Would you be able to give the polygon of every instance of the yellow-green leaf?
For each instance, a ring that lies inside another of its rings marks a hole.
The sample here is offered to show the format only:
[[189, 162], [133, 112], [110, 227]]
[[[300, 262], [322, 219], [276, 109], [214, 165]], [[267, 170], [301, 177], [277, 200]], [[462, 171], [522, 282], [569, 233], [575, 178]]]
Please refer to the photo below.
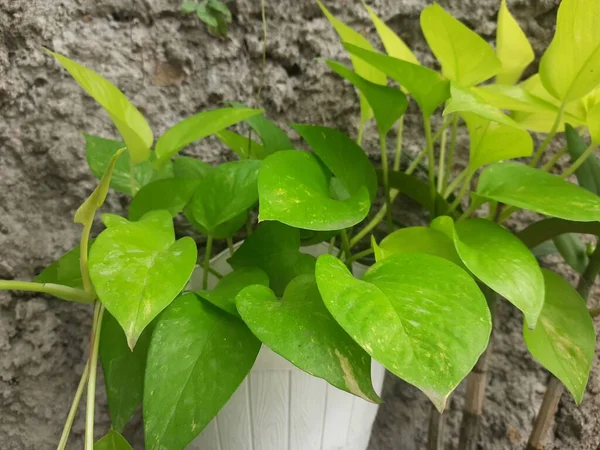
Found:
[[462, 113], [467, 112], [483, 118], [510, 126], [517, 126], [513, 119], [506, 115], [498, 108], [488, 103], [470, 88], [464, 88], [453, 82], [451, 84], [451, 97], [444, 110], [444, 116], [456, 112]]
[[502, 64], [488, 43], [476, 33], [448, 13], [437, 3], [424, 9], [421, 14], [420, 20], [422, 30], [431, 49], [442, 66], [443, 74], [451, 80], [455, 81], [464, 86], [472, 86], [480, 83], [496, 75], [502, 68]]
[[146, 120], [139, 111], [116, 86], [95, 72], [77, 63], [62, 55], [48, 51], [65, 68], [84, 90], [98, 102], [107, 112], [123, 138], [130, 154], [131, 160], [135, 163], [147, 160], [150, 156], [150, 149], [153, 143], [153, 136], [152, 131]]
[[534, 51], [525, 34], [507, 7], [506, 0], [502, 0], [501, 6], [498, 15], [498, 20], [496, 38], [496, 47], [497, 55], [502, 64], [502, 69], [496, 76], [496, 82], [503, 84], [513, 84], [517, 82], [521, 76], [524, 70], [534, 59]]

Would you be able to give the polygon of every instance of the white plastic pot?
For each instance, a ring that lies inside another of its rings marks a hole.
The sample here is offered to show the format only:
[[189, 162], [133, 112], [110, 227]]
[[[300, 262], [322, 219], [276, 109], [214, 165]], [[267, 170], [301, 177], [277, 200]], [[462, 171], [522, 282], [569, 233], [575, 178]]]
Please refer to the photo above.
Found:
[[[187, 448], [193, 450], [366, 450], [378, 406], [336, 388], [321, 379], [310, 376], [263, 345], [251, 372], [217, 416]], [[372, 383], [377, 393], [381, 393], [385, 370], [379, 363], [372, 361]], [[226, 251], [213, 258], [212, 266], [222, 274], [232, 271], [227, 261], [230, 254]], [[317, 256], [328, 252], [328, 246], [324, 244], [301, 248], [301, 251]], [[202, 269], [197, 268], [190, 282], [189, 289], [202, 289]], [[361, 276], [367, 268], [354, 263], [354, 274]], [[208, 286], [214, 286], [218, 280], [211, 273]]]

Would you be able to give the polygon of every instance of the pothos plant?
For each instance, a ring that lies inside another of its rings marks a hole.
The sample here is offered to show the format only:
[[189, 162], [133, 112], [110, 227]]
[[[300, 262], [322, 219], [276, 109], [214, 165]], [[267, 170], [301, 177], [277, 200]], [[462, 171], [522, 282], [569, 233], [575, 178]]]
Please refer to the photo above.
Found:
[[[530, 44], [503, 1], [499, 11], [496, 49], [436, 4], [422, 10], [421, 28], [441, 67], [441, 74], [422, 65], [400, 38], [365, 5], [388, 54], [377, 53], [367, 39], [341, 22], [319, 3], [349, 52], [353, 70], [335, 61], [326, 61], [331, 69], [358, 89], [361, 110], [357, 141], [333, 128], [303, 124], [291, 126], [313, 151], [298, 151], [285, 133], [258, 111], [238, 105], [199, 113], [169, 128], [156, 142], [145, 118], [111, 82], [59, 54], [50, 52], [109, 114], [123, 141], [86, 136], [86, 156], [92, 172], [101, 178], [97, 188], [75, 213], [75, 222], [82, 225], [81, 244], [42, 272], [33, 282], [0, 281], [0, 288], [44, 292], [65, 300], [94, 304], [90, 353], [58, 447], [64, 450], [83, 391], [87, 388], [85, 450], [131, 448], [120, 433], [141, 402], [143, 409], [146, 449], [182, 450], [217, 414], [251, 369], [262, 342], [301, 369], [365, 400], [380, 402], [370, 381], [370, 358], [376, 359], [395, 375], [419, 388], [433, 403], [430, 447], [441, 447], [440, 416], [456, 386], [467, 376], [467, 397], [459, 448], [475, 448], [496, 299], [504, 298], [524, 314], [523, 338], [532, 355], [561, 382], [552, 380], [529, 444], [537, 449], [564, 384], [577, 403], [582, 401], [594, 354], [595, 329], [585, 300], [600, 268], [600, 250], [585, 251], [578, 234], [600, 235], [600, 173], [594, 151], [600, 139], [600, 3], [593, 0], [562, 0], [554, 38], [541, 60], [538, 73], [519, 83], [523, 70], [534, 60]], [[422, 114], [425, 147], [406, 170], [401, 170], [403, 119], [408, 103], [414, 101]], [[241, 158], [213, 167], [197, 159], [178, 155], [187, 145], [214, 134]], [[550, 240], [582, 275], [577, 290], [558, 274], [540, 267], [532, 251]], [[185, 290], [197, 260], [197, 245], [191, 237], [176, 239], [172, 219], [181, 213], [206, 240], [202, 291]], [[94, 444], [94, 407], [98, 356], [103, 367], [112, 426], [109, 434]], [[104, 213], [104, 230], [92, 241], [91, 226], [111, 187], [132, 197], [128, 218]], [[422, 205], [427, 226], [398, 228], [391, 215], [392, 203], [402, 194]], [[379, 137], [382, 167], [376, 170], [361, 147], [366, 122], [374, 119]], [[223, 276], [210, 267], [213, 241], [225, 240], [230, 248], [232, 273]], [[468, 166], [457, 174], [455, 160], [459, 122], [465, 122], [470, 138]], [[539, 213], [542, 218], [516, 233], [503, 224], [519, 208]], [[299, 251], [300, 245], [330, 240], [332, 252], [316, 259]], [[384, 219], [388, 235], [365, 251], [355, 250]], [[554, 156], [546, 154], [551, 140], [564, 130], [568, 145]], [[373, 254], [376, 261], [360, 280], [351, 274], [354, 261], [369, 261]], [[255, 131], [259, 141], [226, 129], [244, 120]], [[397, 123], [397, 142], [392, 163], [388, 162], [387, 136]], [[571, 155], [571, 166], [558, 175], [550, 173], [561, 155]], [[528, 130], [547, 134], [536, 150]], [[236, 248], [232, 237], [246, 227], [247, 239]], [[257, 202], [259, 223], [256, 228], [247, 217]], [[426, 160], [427, 180], [423, 182], [414, 172]], [[384, 204], [367, 219], [379, 192]], [[210, 272], [221, 280], [213, 290], [207, 289]], [[575, 173], [581, 186], [565, 180]], [[531, 158], [525, 162], [505, 162], [517, 158]]]

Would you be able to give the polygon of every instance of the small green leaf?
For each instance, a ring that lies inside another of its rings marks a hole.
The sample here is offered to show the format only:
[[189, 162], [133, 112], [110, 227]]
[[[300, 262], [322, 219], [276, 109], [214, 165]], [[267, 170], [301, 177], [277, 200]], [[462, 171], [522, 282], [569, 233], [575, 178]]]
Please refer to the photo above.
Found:
[[313, 154], [299, 151], [282, 151], [269, 156], [264, 161], [259, 174], [259, 221], [276, 220], [295, 227], [319, 231], [338, 230], [350, 227], [362, 221], [369, 213], [371, 198], [367, 187], [363, 186], [354, 194], [343, 200], [332, 198], [330, 191], [331, 176]]
[[436, 109], [450, 97], [450, 84], [448, 80], [438, 73], [430, 69], [398, 59], [372, 51], [367, 50], [351, 44], [344, 44], [344, 48], [351, 54], [378, 69], [397, 82], [412, 95], [425, 115], [431, 116]]
[[534, 60], [535, 56], [533, 49], [525, 34], [507, 7], [506, 0], [502, 0], [498, 16], [498, 22], [496, 36], [496, 47], [497, 55], [502, 64], [502, 69], [496, 76], [496, 82], [502, 84], [514, 84], [519, 80], [526, 67]]
[[243, 136], [228, 130], [222, 130], [216, 134], [216, 137], [242, 159], [256, 159], [263, 160], [267, 155], [265, 148], [255, 140], [251, 139], [247, 136]]
[[269, 278], [264, 271], [256, 267], [242, 267], [226, 275], [221, 279], [212, 291], [207, 290], [195, 291], [195, 294], [230, 314], [239, 317], [239, 314], [236, 308], [236, 297], [240, 291], [249, 286], [258, 285], [269, 287]]
[[574, 398], [577, 404], [581, 403], [592, 365], [596, 340], [594, 325], [587, 308], [585, 301], [569, 283], [557, 274], [547, 270], [543, 270], [546, 296], [538, 327], [534, 331], [523, 328], [523, 336], [528, 349], [535, 358], [564, 384]]
[[[585, 189], [597, 195], [600, 195], [600, 163], [595, 155], [590, 155], [580, 167], [575, 172], [577, 179], [579, 185]], [[572, 162], [576, 161], [585, 151], [587, 147], [584, 140], [574, 128], [570, 125], [566, 123], [565, 130], [565, 135], [567, 142], [567, 146]]]
[[236, 303], [241, 316], [254, 334], [274, 351], [307, 373], [325, 380], [334, 386], [371, 402], [379, 403], [380, 399], [373, 389], [371, 378], [371, 359], [336, 322], [323, 303], [314, 276], [309, 274], [299, 276], [290, 282], [281, 300], [266, 286], [251, 286], [241, 291], [237, 298]]
[[218, 20], [213, 14], [207, 7], [206, 3], [201, 3], [197, 5], [196, 14], [199, 19], [203, 22], [211, 27], [218, 27]]
[[593, 0], [562, 0], [558, 10], [556, 29], [553, 39], [541, 59], [539, 70], [542, 82], [547, 91], [561, 101], [569, 102], [580, 98], [591, 91], [600, 84], [600, 32], [600, 2]]
[[[234, 234], [240, 227], [238, 218], [246, 215], [248, 209], [252, 207], [258, 199], [257, 180], [258, 172], [261, 162], [254, 160], [245, 160], [222, 164], [218, 166], [199, 182], [189, 206], [186, 215], [193, 217], [193, 224], [203, 233], [218, 238], [226, 238]], [[230, 226], [222, 227], [226, 222], [236, 226], [233, 230]]]
[[373, 83], [361, 77], [357, 74], [343, 65], [334, 61], [328, 60], [326, 62], [331, 69], [354, 85], [364, 96], [372, 109], [380, 135], [386, 135], [393, 126], [396, 121], [405, 113], [408, 103], [406, 97], [400, 90], [386, 86]]
[[66, 286], [78, 289], [83, 289], [83, 284], [80, 267], [80, 247], [79, 245], [74, 248], [63, 255], [56, 261], [47, 267], [39, 274], [34, 278], [33, 282], [44, 283], [48, 283]]
[[242, 321], [199, 299], [193, 293], [178, 297], [158, 320], [150, 345], [145, 379], [143, 411], [146, 446], [147, 450], [184, 449], [219, 412], [247, 375], [253, 365], [261, 345]]
[[544, 286], [542, 273], [535, 258], [526, 246], [514, 235], [492, 221], [481, 219], [472, 219], [464, 221], [460, 221], [455, 224], [455, 233], [454, 237], [456, 249], [465, 266], [479, 279], [493, 290], [504, 297], [524, 313], [525, 319], [530, 327], [534, 328], [543, 305], [544, 299]]
[[251, 234], [228, 261], [231, 266], [237, 271], [243, 268], [257, 267], [266, 273], [270, 282], [270, 286], [277, 296], [282, 296], [285, 288], [291, 280], [302, 274], [314, 274], [316, 259], [311, 255], [300, 253], [300, 231], [278, 222], [269, 221], [261, 224], [256, 231]]
[[483, 38], [446, 12], [440, 5], [434, 4], [423, 9], [420, 18], [421, 28], [430, 47], [437, 59], [442, 65], [443, 73], [446, 77], [466, 87], [476, 85], [491, 78], [502, 69], [502, 65], [491, 47]]
[[208, 4], [209, 8], [210, 8], [224, 16], [227, 21], [231, 23], [232, 17], [230, 10], [226, 5], [226, 4], [219, 0], [208, 0]]
[[506, 125], [516, 127], [517, 125], [512, 119], [496, 107], [489, 104], [482, 98], [477, 95], [474, 90], [467, 88], [463, 88], [451, 82], [451, 97], [444, 110], [444, 115], [456, 112], [464, 113], [464, 112], [473, 114], [485, 119]]
[[156, 145], [157, 166], [163, 164], [183, 148], [193, 142], [204, 138], [248, 118], [262, 113], [263, 110], [235, 108], [222, 108], [216, 110], [204, 111], [183, 120], [169, 129], [161, 136]]
[[155, 317], [178, 295], [188, 282], [196, 264], [197, 252], [194, 240], [187, 236], [175, 242], [171, 213], [164, 211], [151, 211], [138, 222], [130, 222], [106, 229], [98, 236], [91, 249], [89, 259], [90, 275], [99, 299], [120, 324], [125, 332], [129, 347], [133, 349], [142, 332]]
[[48, 51], [71, 75], [83, 89], [99, 103], [101, 107], [105, 109], [122, 136], [129, 152], [132, 162], [137, 163], [147, 160], [150, 156], [150, 149], [153, 143], [153, 134], [146, 120], [138, 110], [116, 86], [95, 72], [57, 53]]
[[177, 178], [195, 180], [205, 178], [208, 174], [214, 170], [214, 167], [198, 159], [191, 157], [185, 157], [179, 156], [174, 159], [173, 166], [174, 176]]
[[480, 176], [477, 188], [477, 194], [482, 197], [550, 216], [574, 221], [587, 222], [600, 220], [600, 198], [576, 185], [548, 173], [517, 163], [497, 163], [486, 168]]
[[191, 13], [195, 12], [199, 4], [195, 1], [184, 1], [182, 4], [182, 11], [185, 13]]
[[116, 431], [111, 429], [105, 436], [94, 444], [94, 450], [133, 450], [133, 449], [123, 436]]
[[585, 246], [577, 234], [567, 233], [555, 237], [553, 240], [556, 250], [560, 253], [566, 263], [574, 269], [578, 273], [582, 274], [587, 266], [589, 261]]
[[178, 215], [190, 201], [201, 180], [172, 178], [153, 182], [147, 185], [138, 192], [131, 203], [129, 209], [129, 218], [133, 221], [137, 221], [149, 211], [160, 210], [168, 210], [170, 214], [174, 217]]
[[144, 377], [148, 348], [153, 328], [151, 324], [142, 334], [133, 351], [129, 349], [126, 337], [120, 324], [106, 311], [103, 318], [101, 337], [99, 347], [99, 352], [103, 370], [109, 409], [112, 426], [116, 431], [122, 431], [129, 420], [142, 402]]
[[448, 396], [471, 370], [487, 346], [491, 329], [491, 316], [485, 299], [474, 280], [458, 266], [442, 258], [420, 253], [398, 253], [378, 262], [367, 271], [362, 280], [354, 279], [342, 262], [330, 255], [323, 255], [317, 260], [316, 276], [319, 289], [325, 304], [336, 320], [353, 339], [375, 359], [400, 378], [416, 386], [428, 396], [440, 411], [444, 409]]

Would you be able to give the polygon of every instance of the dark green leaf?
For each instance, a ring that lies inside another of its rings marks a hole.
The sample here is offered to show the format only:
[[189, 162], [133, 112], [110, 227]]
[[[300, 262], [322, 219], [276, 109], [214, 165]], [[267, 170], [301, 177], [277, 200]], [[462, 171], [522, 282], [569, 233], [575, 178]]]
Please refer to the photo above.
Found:
[[217, 138], [225, 145], [228, 147], [242, 159], [257, 159], [262, 160], [268, 155], [264, 147], [256, 141], [245, 136], [226, 130], [216, 133]]
[[[49, 283], [72, 287], [72, 288], [83, 289], [83, 284], [80, 267], [80, 246], [77, 246], [63, 255], [56, 261], [47, 267], [38, 275], [34, 278], [33, 282], [44, 283]], [[90, 245], [94, 242], [91, 240]]]
[[173, 170], [175, 178], [190, 179], [201, 179], [205, 177], [214, 170], [214, 167], [196, 158], [179, 156], [173, 160]]
[[577, 234], [568, 233], [570, 234], [563, 234], [558, 236], [553, 239], [556, 248], [567, 264], [573, 268], [578, 273], [583, 273], [588, 264], [589, 260], [586, 250], [586, 247]]
[[213, 13], [207, 7], [205, 3], [201, 3], [197, 5], [196, 13], [198, 18], [203, 22], [211, 27], [218, 27], [218, 23], [217, 19]]
[[132, 448], [123, 436], [114, 430], [110, 430], [103, 438], [96, 442], [94, 446], [94, 450], [133, 450]]
[[[585, 161], [575, 172], [579, 185], [597, 195], [600, 195], [600, 163], [595, 155], [591, 154]], [[576, 130], [570, 124], [565, 124], [565, 133], [568, 150], [571, 156], [571, 162], [575, 161], [583, 154], [587, 147], [586, 143]]]
[[185, 13], [190, 13], [195, 12], [199, 4], [195, 1], [184, 1], [182, 4], [182, 11]]
[[230, 11], [226, 4], [219, 0], [208, 0], [208, 6], [215, 11], [216, 11], [222, 15], [229, 22], [231, 22], [232, 18], [231, 12]]
[[130, 220], [137, 221], [149, 211], [158, 210], [168, 210], [173, 217], [177, 216], [189, 202], [201, 180], [172, 178], [153, 182], [147, 185], [138, 192], [131, 203], [129, 209], [129, 216]]
[[[432, 203], [430, 188], [427, 183], [414, 176], [408, 175], [402, 172], [389, 171], [389, 184], [391, 188], [399, 190], [404, 195], [406, 195], [418, 203], [431, 212], [434, 210]], [[438, 214], [443, 214], [450, 208], [446, 200], [440, 194], [436, 193], [435, 206], [435, 212]], [[378, 176], [381, 181], [382, 178], [382, 171], [378, 170]]]

